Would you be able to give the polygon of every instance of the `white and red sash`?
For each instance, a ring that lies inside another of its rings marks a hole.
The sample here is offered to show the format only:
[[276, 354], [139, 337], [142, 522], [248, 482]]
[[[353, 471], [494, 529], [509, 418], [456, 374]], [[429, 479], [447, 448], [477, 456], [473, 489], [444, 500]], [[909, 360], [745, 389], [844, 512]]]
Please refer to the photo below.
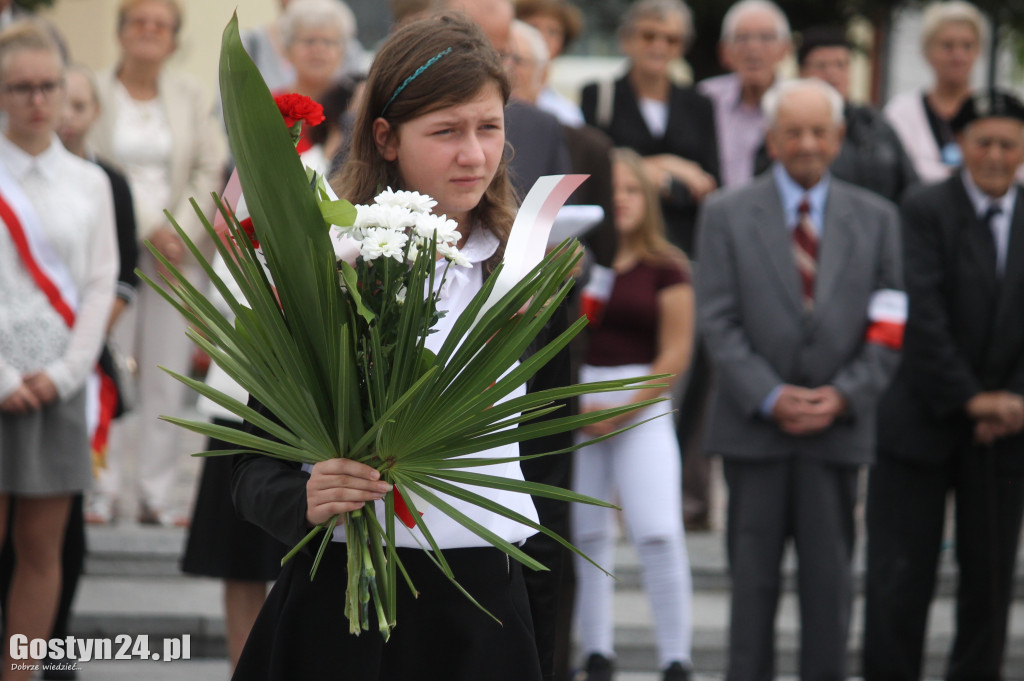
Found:
[[[4, 166], [0, 163], [0, 219], [6, 227], [21, 261], [34, 282], [69, 328], [73, 328], [79, 303], [79, 293], [69, 270], [48, 241], [33, 206], [17, 181]], [[87, 383], [87, 423], [90, 434], [90, 446], [94, 465], [100, 465], [105, 455], [109, 428], [116, 406], [117, 394], [113, 380], [97, 367]]]

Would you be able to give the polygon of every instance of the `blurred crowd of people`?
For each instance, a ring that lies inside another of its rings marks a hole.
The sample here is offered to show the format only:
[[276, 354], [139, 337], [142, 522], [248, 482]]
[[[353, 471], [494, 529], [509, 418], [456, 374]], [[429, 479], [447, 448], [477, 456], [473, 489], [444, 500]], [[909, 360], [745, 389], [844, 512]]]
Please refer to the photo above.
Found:
[[[692, 12], [682, 0], [635, 0], [623, 14], [617, 35], [626, 69], [568, 94], [550, 86], [551, 65], [584, 30], [581, 12], [567, 0], [391, 0], [396, 25], [436, 12], [460, 11], [475, 21], [502, 58], [513, 90], [505, 121], [511, 183], [521, 198], [539, 176], [576, 172], [592, 176], [572, 202], [603, 207], [604, 218], [581, 238], [587, 251], [578, 294], [552, 326], [586, 313], [592, 323], [583, 342], [540, 374], [530, 389], [631, 375], [671, 374], [667, 387], [648, 387], [628, 397], [632, 403], [674, 394], [677, 416], [651, 420], [651, 407], [577, 433], [578, 443], [629, 425], [635, 429], [568, 455], [523, 462], [524, 475], [618, 503], [637, 549], [656, 625], [659, 666], [666, 681], [692, 677], [692, 588], [684, 533], [710, 529], [713, 504], [710, 459], [720, 456], [728, 489], [726, 542], [732, 588], [727, 680], [766, 681], [775, 675], [775, 624], [784, 551], [791, 542], [799, 558], [800, 677], [806, 681], [845, 679], [854, 585], [855, 512], [866, 465], [867, 584], [861, 672], [866, 680], [920, 679], [927, 618], [951, 492], [960, 585], [948, 680], [1000, 679], [1024, 501], [1024, 214], [1017, 182], [1024, 161], [1024, 107], [1012, 92], [972, 88], [971, 75], [990, 30], [978, 8], [958, 0], [931, 3], [924, 11], [919, 45], [934, 77], [928, 89], [898, 94], [881, 109], [849, 101], [853, 45], [844, 26], [808, 27], [795, 42], [787, 15], [771, 0], [738, 0], [725, 14], [718, 43], [724, 74], [689, 84], [678, 68], [694, 38]], [[0, 231], [0, 520], [5, 630], [36, 638], [63, 637], [85, 550], [84, 523], [110, 523], [125, 513], [125, 476], [132, 470], [139, 523], [192, 526], [183, 569], [224, 580], [229, 658], [235, 664], [284, 547], [233, 516], [229, 457], [207, 459], [192, 517], [173, 502], [180, 452], [176, 427], [157, 418], [183, 411], [185, 389], [162, 370], [189, 375], [195, 352], [182, 316], [134, 274], [161, 282], [171, 265], [192, 281], [201, 275], [165, 211], [203, 252], [213, 252], [197, 211], [213, 219], [212, 192], [222, 193], [232, 171], [219, 107], [198, 82], [168, 66], [184, 26], [179, 0], [122, 0], [116, 18], [119, 59], [96, 74], [76, 64], [53, 27], [0, 0], [0, 216], [9, 229]], [[307, 165], [328, 175], [341, 166], [370, 57], [356, 38], [356, 16], [341, 0], [282, 0], [278, 19], [243, 35], [243, 42], [273, 93], [303, 93], [324, 105], [326, 123], [304, 130], [298, 149]], [[538, 535], [523, 547], [553, 570], [526, 578], [544, 678], [611, 681], [615, 668], [611, 577]], [[540, 519], [609, 568], [618, 527], [614, 513], [538, 501]], [[235, 417], [206, 400], [199, 410], [221, 425], [240, 427]], [[522, 443], [523, 455], [573, 446], [550, 440]], [[206, 379], [220, 390], [238, 389], [214, 365]], [[574, 612], [583, 659], [570, 656]], [[571, 407], [588, 410], [610, 406], [598, 395]], [[10, 666], [6, 649], [1, 680], [28, 678]], [[786, 80], [780, 68], [792, 54], [800, 75]]]

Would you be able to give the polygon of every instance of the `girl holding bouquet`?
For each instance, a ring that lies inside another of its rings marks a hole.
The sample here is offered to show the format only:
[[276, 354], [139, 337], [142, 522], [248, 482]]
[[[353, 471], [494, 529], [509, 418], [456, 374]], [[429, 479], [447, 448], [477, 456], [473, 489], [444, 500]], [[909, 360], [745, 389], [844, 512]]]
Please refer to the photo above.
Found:
[[[657, 192], [644, 173], [642, 157], [630, 149], [616, 149], [613, 156], [614, 214], [619, 244], [614, 264], [617, 277], [600, 326], [593, 332], [580, 376], [583, 383], [644, 374], [679, 374], [686, 370], [691, 355], [694, 317], [694, 296], [685, 255], [666, 241]], [[659, 657], [665, 681], [685, 681], [689, 678], [692, 586], [682, 523], [681, 458], [670, 418], [658, 418], [579, 452], [573, 466], [573, 490], [608, 501], [617, 496], [643, 566], [643, 576], [655, 619]], [[578, 558], [576, 601], [588, 681], [609, 681], [613, 676], [613, 578]], [[612, 509], [580, 504], [573, 509], [573, 539], [576, 546], [602, 566], [613, 563], [615, 521]], [[665, 410], [656, 405], [584, 428], [578, 439], [592, 438], [656, 415]], [[585, 412], [609, 406], [609, 393], [583, 396], [580, 409]], [[623, 394], [634, 403], [657, 396], [668, 389], [654, 387]]]
[[[86, 387], [100, 352], [114, 298], [118, 261], [110, 184], [102, 169], [66, 151], [55, 134], [65, 97], [62, 54], [47, 30], [28, 22], [11, 25], [0, 34], [0, 106], [6, 121], [0, 141], [0, 425], [0, 540], [12, 541], [16, 556], [5, 618], [5, 634], [45, 639], [51, 636], [61, 582], [61, 552], [72, 496], [85, 490], [91, 481]], [[29, 679], [33, 671], [13, 667], [5, 644], [1, 679]]]
[[[314, 552], [307, 547], [286, 564], [255, 625], [236, 669], [235, 680], [343, 679], [408, 681], [414, 679], [529, 681], [542, 678], [520, 565], [444, 514], [423, 504], [418, 506], [459, 582], [501, 625], [478, 609], [439, 571], [418, 535], [399, 524], [396, 542], [401, 559], [420, 595], [415, 599], [402, 578], [398, 582], [397, 623], [387, 644], [373, 629], [358, 637], [345, 633], [346, 549], [337, 532], [311, 582], [309, 574]], [[438, 202], [432, 211], [459, 222], [459, 255], [473, 266], [450, 266], [437, 308], [446, 311], [426, 344], [436, 349], [499, 259], [514, 218], [514, 202], [506, 171], [503, 117], [510, 88], [499, 56], [476, 26], [462, 18], [444, 15], [413, 22], [393, 33], [380, 49], [370, 72], [354, 129], [349, 159], [334, 183], [337, 193], [355, 203], [369, 204], [384, 187], [427, 194]], [[319, 462], [309, 470], [262, 455], [241, 455], [233, 475], [233, 497], [239, 513], [290, 546], [295, 545], [314, 525], [381, 499], [391, 488], [372, 467], [341, 458]], [[511, 543], [522, 543], [534, 530], [468, 504], [460, 510]], [[534, 520], [537, 516], [530, 495], [488, 491], [492, 499]], [[487, 467], [494, 474], [522, 480], [518, 462]], [[518, 446], [513, 443], [481, 454], [500, 458], [518, 455]], [[448, 264], [441, 259], [437, 274]]]

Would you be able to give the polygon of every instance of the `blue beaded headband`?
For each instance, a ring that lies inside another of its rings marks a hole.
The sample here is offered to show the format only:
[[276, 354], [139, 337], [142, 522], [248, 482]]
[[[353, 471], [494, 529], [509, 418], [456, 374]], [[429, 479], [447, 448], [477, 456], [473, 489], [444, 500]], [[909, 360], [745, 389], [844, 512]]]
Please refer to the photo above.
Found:
[[383, 117], [390, 106], [402, 91], [413, 81], [435, 63], [442, 58], [452, 52], [452, 47], [449, 47], [444, 50], [433, 57], [421, 66], [398, 87], [380, 112], [380, 117]]

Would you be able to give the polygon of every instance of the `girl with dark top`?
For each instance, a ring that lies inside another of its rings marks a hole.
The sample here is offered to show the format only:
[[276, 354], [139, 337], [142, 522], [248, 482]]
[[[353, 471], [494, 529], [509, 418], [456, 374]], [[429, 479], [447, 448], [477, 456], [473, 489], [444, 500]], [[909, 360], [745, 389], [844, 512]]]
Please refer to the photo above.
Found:
[[[672, 374], [669, 384], [688, 367], [693, 343], [694, 297], [685, 256], [666, 241], [656, 191], [647, 179], [642, 158], [631, 150], [619, 149], [614, 152], [614, 216], [619, 239], [615, 262], [616, 280], [600, 326], [594, 330], [580, 377], [582, 382], [651, 374]], [[619, 501], [642, 562], [645, 586], [654, 612], [659, 658], [665, 681], [688, 680], [690, 667], [692, 587], [682, 521], [681, 460], [671, 418], [661, 417], [576, 453], [573, 490], [598, 498]], [[587, 655], [587, 681], [610, 681], [614, 652], [612, 605], [614, 579], [584, 560], [577, 559], [577, 611], [583, 650]], [[573, 509], [573, 539], [577, 546], [600, 565], [612, 565], [616, 525], [611, 508], [579, 506]], [[585, 440], [666, 412], [666, 404], [659, 404], [585, 428], [577, 437]], [[581, 412], [613, 406], [610, 394], [595, 394], [581, 399]], [[622, 395], [634, 403], [668, 393], [669, 387], [651, 387]]]
[[[401, 579], [397, 591], [398, 623], [386, 644], [372, 621], [361, 637], [348, 634], [343, 608], [346, 585], [346, 548], [337, 538], [329, 545], [312, 582], [309, 573], [316, 546], [306, 548], [285, 566], [252, 630], [235, 672], [235, 680], [336, 679], [406, 681], [413, 679], [537, 681], [541, 675], [521, 565], [445, 516], [428, 508], [424, 516], [461, 585], [503, 623], [496, 623], [458, 592], [409, 533], [400, 530], [395, 545], [420, 594], [415, 599]], [[348, 160], [334, 184], [338, 194], [356, 203], [368, 204], [383, 187], [419, 191], [438, 201], [434, 212], [458, 221], [462, 237], [457, 247], [474, 266], [452, 277], [442, 290], [439, 308], [449, 310], [426, 340], [428, 347], [443, 341], [455, 320], [500, 258], [515, 215], [504, 155], [504, 110], [510, 88], [498, 54], [477, 27], [462, 18], [444, 15], [408, 23], [390, 36], [374, 60], [354, 128]], [[382, 498], [390, 488], [373, 468], [350, 460], [333, 459], [305, 468], [260, 455], [242, 455], [235, 464], [232, 495], [239, 513], [287, 544], [294, 545], [314, 525]], [[465, 512], [510, 542], [520, 543], [534, 531], [473, 506]], [[536, 520], [536, 512], [528, 495], [498, 493], [494, 500]], [[522, 479], [518, 463], [495, 464], [496, 474]], [[519, 447], [513, 444], [482, 452], [481, 456], [516, 456]]]

